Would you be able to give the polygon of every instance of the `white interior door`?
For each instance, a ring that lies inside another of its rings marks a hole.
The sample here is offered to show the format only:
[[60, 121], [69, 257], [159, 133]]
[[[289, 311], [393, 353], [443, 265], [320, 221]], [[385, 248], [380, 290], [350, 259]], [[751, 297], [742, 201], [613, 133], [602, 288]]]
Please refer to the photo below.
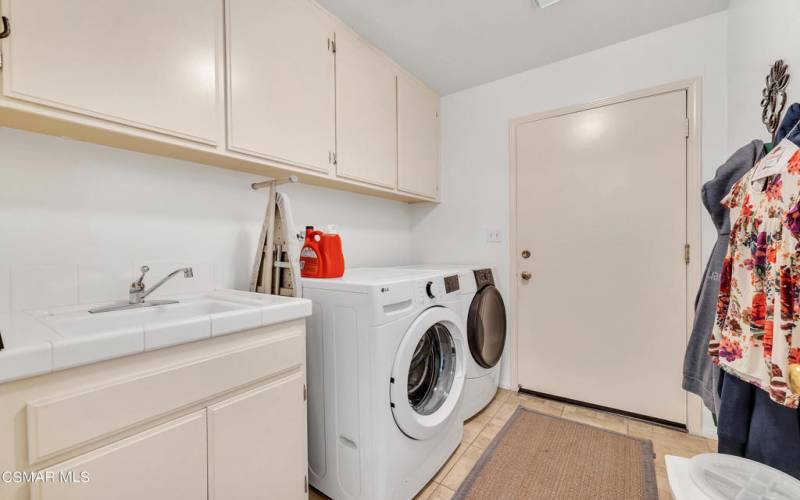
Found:
[[[686, 423], [686, 394], [681, 388], [681, 373], [687, 323], [687, 271], [683, 253], [687, 235], [686, 208], [687, 149], [687, 93], [682, 90], [539, 120], [518, 123], [515, 128], [516, 168], [518, 327], [518, 377], [522, 388], [680, 423]], [[528, 281], [521, 275], [525, 272], [532, 274]], [[525, 250], [532, 252], [529, 258], [522, 257]]]

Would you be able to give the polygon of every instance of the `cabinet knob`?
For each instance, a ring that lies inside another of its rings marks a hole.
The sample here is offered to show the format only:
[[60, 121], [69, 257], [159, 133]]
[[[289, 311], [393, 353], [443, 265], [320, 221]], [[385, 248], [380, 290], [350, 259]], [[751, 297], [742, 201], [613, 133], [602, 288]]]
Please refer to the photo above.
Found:
[[526, 281], [528, 281], [532, 278], [532, 274], [531, 273], [527, 271], [523, 271], [522, 273], [521, 271], [521, 278]]

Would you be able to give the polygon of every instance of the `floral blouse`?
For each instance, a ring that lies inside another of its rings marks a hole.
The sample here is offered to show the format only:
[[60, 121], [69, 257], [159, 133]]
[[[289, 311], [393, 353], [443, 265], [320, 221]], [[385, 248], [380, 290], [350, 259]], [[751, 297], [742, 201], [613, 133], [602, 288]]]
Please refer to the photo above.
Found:
[[788, 407], [797, 408], [800, 396], [791, 390], [789, 382], [789, 365], [800, 363], [800, 307], [800, 150], [781, 172], [766, 179], [752, 180], [756, 168], [752, 169], [734, 185], [722, 204], [730, 209], [732, 225], [728, 250], [723, 265], [715, 323], [708, 351], [714, 362], [726, 371], [769, 392], [771, 399]]

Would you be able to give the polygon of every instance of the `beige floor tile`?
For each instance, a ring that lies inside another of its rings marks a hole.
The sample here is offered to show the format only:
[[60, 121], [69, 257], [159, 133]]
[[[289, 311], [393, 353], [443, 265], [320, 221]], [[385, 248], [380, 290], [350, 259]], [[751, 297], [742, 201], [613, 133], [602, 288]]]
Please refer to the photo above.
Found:
[[479, 424], [484, 427], [493, 417], [490, 413], [482, 412], [477, 414], [465, 422], [464, 424], [467, 425], [474, 423]]
[[461, 442], [468, 445], [472, 443], [479, 435], [480, 431], [474, 428], [466, 428], [465, 426], [463, 433]]
[[453, 453], [445, 464], [441, 468], [433, 479], [433, 481], [438, 483], [442, 481], [444, 478], [450, 471], [457, 461], [458, 461], [469, 446], [469, 444], [462, 441], [457, 448]]
[[672, 496], [670, 490], [666, 473], [666, 470], [662, 473], [657, 470], [656, 478], [658, 490], [658, 494], [659, 500], [672, 500]]
[[499, 394], [478, 414], [487, 415], [489, 418], [493, 417], [506, 401], [509, 399], [510, 395], [508, 394]]
[[623, 433], [627, 433], [627, 421], [622, 417], [608, 413], [602, 412], [580, 407], [570, 406], [566, 406], [561, 417], [571, 420], [613, 431]]
[[628, 423], [628, 433], [633, 436], [647, 438], [649, 439], [654, 436], [661, 436], [669, 438], [685, 436], [688, 433], [661, 426], [648, 423], [640, 420], [630, 419], [626, 419]]
[[496, 417], [485, 427], [472, 443], [472, 446], [481, 449], [486, 449], [506, 423], [506, 421]]
[[455, 491], [443, 485], [439, 485], [433, 494], [428, 500], [449, 500], [455, 495]]
[[473, 446], [470, 446], [456, 463], [450, 471], [441, 482], [441, 485], [455, 491], [466, 478], [482, 454], [483, 450]]
[[488, 422], [483, 418], [479, 419], [472, 419], [464, 423], [464, 431], [474, 431], [478, 433], [483, 429]]
[[439, 484], [431, 480], [423, 489], [423, 490], [414, 497], [414, 500], [429, 500], [432, 496], [437, 488], [438, 488]]
[[512, 400], [514, 401], [507, 402], [502, 405], [492, 420], [501, 420], [505, 423], [513, 414], [519, 406], [519, 404], [516, 400]]
[[526, 408], [542, 413], [554, 416], [561, 416], [564, 410], [565, 406], [564, 404], [555, 401], [537, 397], [523, 394], [519, 394], [516, 398], [520, 405]]

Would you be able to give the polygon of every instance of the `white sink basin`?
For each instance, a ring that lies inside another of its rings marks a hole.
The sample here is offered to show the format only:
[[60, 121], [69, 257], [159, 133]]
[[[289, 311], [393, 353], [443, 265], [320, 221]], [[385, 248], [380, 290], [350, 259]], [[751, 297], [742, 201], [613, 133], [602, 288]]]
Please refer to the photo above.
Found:
[[179, 344], [261, 327], [306, 317], [311, 314], [311, 302], [303, 299], [265, 295], [229, 290], [219, 290], [203, 294], [164, 298], [178, 300], [178, 303], [92, 314], [88, 312], [91, 308], [108, 304], [73, 306], [45, 311], [36, 311], [29, 313], [55, 333], [57, 338], [53, 340], [53, 370], [61, 369]]
[[56, 312], [38, 318], [59, 333], [66, 336], [90, 334], [123, 329], [138, 328], [142, 326], [189, 321], [198, 317], [202, 318], [218, 314], [257, 308], [258, 304], [246, 304], [206, 298], [195, 299], [172, 304], [91, 314], [88, 310]]

